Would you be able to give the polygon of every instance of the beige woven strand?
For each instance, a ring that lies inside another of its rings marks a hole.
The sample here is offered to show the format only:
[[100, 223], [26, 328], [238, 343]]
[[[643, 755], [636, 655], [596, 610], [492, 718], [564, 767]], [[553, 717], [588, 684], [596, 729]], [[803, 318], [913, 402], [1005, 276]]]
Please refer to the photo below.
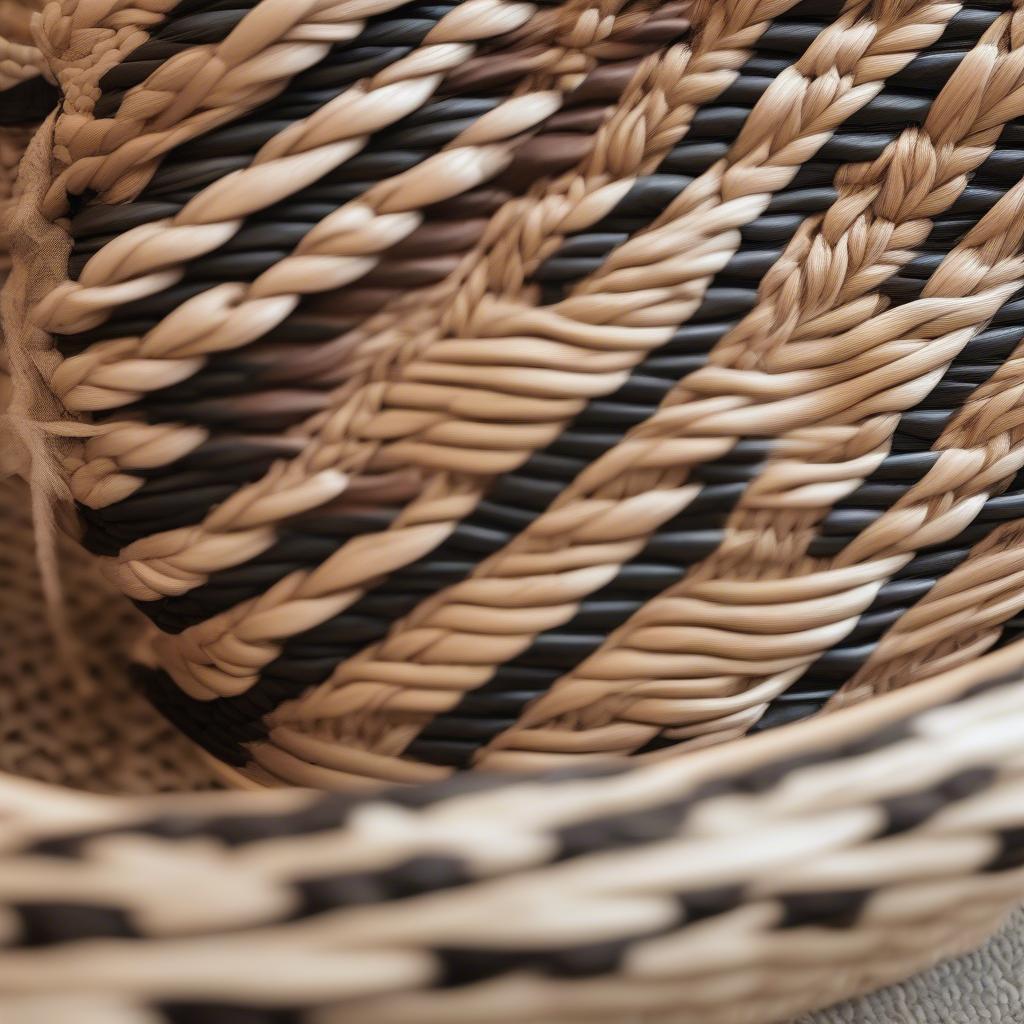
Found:
[[[646, 606], [600, 650], [526, 711], [518, 727], [494, 745], [523, 749], [557, 748], [559, 730], [626, 721], [634, 723], [631, 750], [665, 726], [689, 726], [722, 739], [756, 719], [767, 702], [784, 689], [825, 649], [848, 634], [879, 588], [922, 547], [954, 537], [969, 523], [992, 487], [1021, 465], [1022, 456], [1005, 452], [1006, 435], [995, 434], [992, 451], [950, 448], [920, 483], [833, 559], [808, 559], [800, 549], [810, 538], [796, 517], [809, 516], [812, 523], [824, 514], [815, 502], [805, 514], [798, 501], [801, 489], [838, 474], [829, 463], [808, 459], [811, 437], [802, 449], [781, 441], [781, 453], [802, 461], [776, 461], [733, 516], [720, 552]], [[902, 358], [856, 380], [822, 392], [822, 427], [837, 426], [870, 440], [877, 455], [864, 472], [887, 452], [895, 415], [921, 388], [926, 392], [959, 350], [975, 335], [1024, 280], [1022, 240], [1023, 181], [1008, 192], [943, 262], [919, 298], [832, 342], [836, 355], [849, 354], [845, 342], [865, 350], [898, 339]], [[811, 405], [798, 397], [773, 403], [778, 424]], [[795, 540], [788, 546], [777, 533], [762, 533], [766, 516], [753, 513], [762, 501], [774, 529], [791, 531]], [[777, 516], [787, 492], [795, 494], [794, 519], [787, 522]], [[813, 441], [817, 452], [831, 436], [818, 428]], [[498, 754], [481, 760], [493, 766], [505, 760]], [[884, 413], [861, 427], [865, 413]], [[671, 729], [667, 735], [685, 739], [686, 734]]]
[[[304, 583], [301, 574], [294, 575], [253, 603], [184, 634], [180, 640], [193, 648], [192, 660], [210, 661], [203, 649], [243, 614], [248, 617], [247, 632], [254, 640], [259, 631], [270, 626], [281, 637], [338, 612], [359, 594], [358, 585], [413, 559], [439, 542], [455, 522], [474, 505], [480, 484], [439, 475], [425, 486], [421, 496], [388, 533], [387, 545], [378, 544], [372, 536], [348, 544]], [[235, 534], [211, 537], [204, 547], [196, 530], [143, 541], [122, 551], [120, 582], [141, 598], [147, 593], [131, 577], [150, 588], [161, 579], [152, 570], [163, 574], [163, 586], [173, 585], [177, 593], [189, 589], [205, 578], [195, 572], [205, 559], [208, 565], [211, 554], [235, 544], [236, 552], [225, 552], [236, 564], [243, 541], [257, 547], [270, 543], [271, 536], [244, 538]], [[235, 517], [268, 486], [264, 481], [242, 491], [218, 508], [208, 523], [230, 525]], [[738, 60], [732, 40], [737, 33], [750, 33], [739, 18], [750, 11], [749, 4], [738, 4], [732, 14], [739, 26], [727, 24], [729, 44], [721, 43], [727, 55], [726, 67], [731, 68]], [[680, 79], [680, 96], [687, 97], [689, 88], [709, 89], [701, 63], [693, 70], [699, 81], [692, 84]], [[359, 573], [348, 588], [343, 588], [336, 573], [343, 562], [347, 573]], [[273, 656], [271, 647], [265, 642], [251, 654], [261, 663]], [[234, 693], [248, 685], [244, 677], [230, 683]], [[719, 75], [712, 83], [716, 92], [728, 82]], [[706, 59], [715, 64], [714, 49], [708, 40]], [[317, 454], [317, 447], [311, 445], [303, 455], [307, 461]], [[346, 417], [335, 417], [334, 431], [346, 425]], [[186, 562], [180, 562], [183, 545], [187, 542], [190, 552]], [[291, 608], [287, 612], [279, 606], [290, 597]], [[619, 378], [618, 374], [604, 386], [611, 390]], [[295, 591], [300, 584], [314, 601]], [[332, 459], [334, 464], [344, 451], [343, 443]], [[205, 692], [195, 682], [190, 683], [193, 692]], [[151, 551], [147, 566], [139, 556]], [[378, 386], [367, 397], [382, 395]], [[193, 674], [190, 669], [180, 672], [184, 679]], [[171, 658], [174, 671], [172, 652], [166, 650], [163, 656]], [[232, 645], [237, 658], [239, 649], [237, 642]], [[367, 422], [368, 409], [359, 420]], [[308, 473], [300, 462], [301, 475]], [[212, 679], [219, 677], [204, 670]], [[569, 414], [563, 400], [561, 407]], [[332, 452], [321, 448], [323, 455]], [[630, 362], [639, 356], [631, 354]]]
[[93, 190], [106, 203], [129, 201], [146, 185], [165, 153], [193, 138], [240, 117], [279, 94], [293, 76], [313, 66], [327, 54], [331, 44], [356, 37], [367, 17], [392, 9], [399, 0], [259, 0], [220, 44], [193, 47], [166, 60], [143, 82], [127, 91], [114, 117], [94, 118], [91, 106], [67, 108], [58, 121], [55, 154], [62, 167], [43, 202], [48, 216], [58, 216], [66, 206], [68, 194], [80, 195]]
[[[320, 758], [327, 756], [328, 736], [338, 731], [347, 745], [365, 744], [378, 753], [397, 754], [431, 715], [451, 708], [464, 690], [484, 683], [496, 665], [522, 651], [536, 633], [571, 619], [579, 600], [614, 576], [620, 564], [639, 551], [650, 532], [688, 503], [696, 489], [682, 484], [686, 468], [683, 448], [666, 443], [649, 464], [640, 459], [635, 489], [620, 480], [635, 452], [625, 447], [613, 450], [611, 458], [586, 471], [574, 487], [507, 549], [484, 562], [468, 582], [427, 600], [409, 619], [393, 628], [391, 637], [339, 667], [325, 686], [275, 714], [272, 720], [281, 727], [272, 734], [294, 752]], [[629, 744], [639, 731], [628, 725], [613, 724], [605, 735], [599, 730], [582, 735], [565, 732], [563, 740], [578, 756], [591, 749], [597, 754]], [[322, 742], [296, 737], [288, 725], [296, 720], [314, 723], [327, 717], [339, 720], [321, 723]], [[725, 450], [714, 437], [702, 445], [700, 439], [690, 445], [689, 458], [709, 458]], [[594, 479], [610, 480], [606, 493], [587, 494], [586, 485]], [[661, 490], [650, 488], [652, 472], [669, 464]], [[571, 541], [563, 548], [558, 542], [565, 536]], [[773, 103], [771, 89], [762, 102]]]
[[1024, 561], [1021, 554], [1024, 526], [1018, 518], [995, 527], [984, 540], [973, 546], [965, 560], [935, 584], [921, 600], [902, 615], [883, 635], [863, 666], [847, 681], [827, 706], [835, 708], [919, 682], [952, 667], [975, 660], [997, 643], [1006, 624], [1024, 609]]

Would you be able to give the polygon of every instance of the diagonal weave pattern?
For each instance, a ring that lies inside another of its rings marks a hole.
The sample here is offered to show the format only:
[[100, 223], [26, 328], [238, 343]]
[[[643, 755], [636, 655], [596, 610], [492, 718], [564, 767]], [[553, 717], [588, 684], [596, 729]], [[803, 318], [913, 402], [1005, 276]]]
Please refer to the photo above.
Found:
[[83, 437], [60, 447], [61, 470], [81, 515], [84, 543], [153, 623], [138, 681], [174, 724], [253, 782], [333, 788], [441, 779], [464, 767], [517, 771], [709, 745], [938, 675], [1016, 637], [1024, 595], [1016, 548], [1021, 470], [1017, 306], [1024, 279], [1024, 182], [1017, 181], [1024, 110], [1024, 13], [1016, 3], [907, 0], [752, 0], [399, 3], [395, 0], [264, 0], [234, 5], [187, 0], [134, 12], [112, 8], [87, 30], [51, 5], [35, 24], [41, 52], [63, 95], [30, 200], [46, 221], [70, 232], [67, 273], [28, 314], [58, 349], [40, 371]]
[[1020, 357], [1024, 326], [1024, 2], [990, 0], [48, 0], [37, 13], [0, 1], [0, 36], [18, 41], [18, 69], [0, 59], [0, 157], [4, 263], [0, 474], [0, 533], [0, 1018], [6, 1024], [770, 1024], [901, 977], [980, 941], [1024, 894], [1024, 563], [1018, 550], [1024, 506]]

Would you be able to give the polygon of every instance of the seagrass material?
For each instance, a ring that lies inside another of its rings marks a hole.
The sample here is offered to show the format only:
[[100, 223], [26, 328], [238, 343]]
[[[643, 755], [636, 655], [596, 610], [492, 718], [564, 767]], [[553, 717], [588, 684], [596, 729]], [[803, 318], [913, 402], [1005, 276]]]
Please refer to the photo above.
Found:
[[542, 7], [488, 0], [427, 7], [338, 3], [162, 6], [146, 41], [101, 50], [85, 70], [49, 43], [67, 103], [54, 121], [35, 200], [47, 225], [67, 225], [68, 265], [29, 316], [54, 337], [62, 361], [41, 371], [64, 409], [96, 431], [59, 455], [92, 552], [157, 627], [141, 682], [156, 705], [191, 737], [253, 781], [331, 786], [438, 780], [463, 767], [521, 770], [721, 741], [943, 671], [1013, 637], [1024, 598], [1013, 552], [1019, 514], [1015, 297], [1022, 283], [1021, 134], [1024, 17], [1012, 3], [874, 2], [573, 3]]
[[[1024, 892], [1024, 638], [1024, 2], [972, 0], [50, 0], [31, 23], [0, 6], [20, 71], [0, 61], [0, 168], [18, 172], [0, 194], [10, 272], [1, 297], [8, 399], [2, 465], [26, 480], [0, 493], [11, 536], [0, 553], [0, 829], [0, 1019], [191, 1024], [645, 1021], [764, 1024], [890, 981], [979, 940]], [[259, 792], [155, 796], [230, 784]]]

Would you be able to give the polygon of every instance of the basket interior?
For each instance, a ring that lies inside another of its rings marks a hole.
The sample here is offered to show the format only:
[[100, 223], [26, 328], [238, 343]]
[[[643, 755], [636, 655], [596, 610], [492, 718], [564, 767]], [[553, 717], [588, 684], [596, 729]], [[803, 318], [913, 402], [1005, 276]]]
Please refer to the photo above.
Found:
[[[129, 682], [130, 652], [142, 629], [142, 618], [125, 598], [115, 592], [76, 543], [61, 534], [58, 541], [63, 606], [71, 649], [61, 653], [44, 596], [36, 558], [27, 486], [15, 479], [0, 481], [0, 522], [4, 523], [0, 551], [0, 773], [93, 792], [124, 795], [208, 789], [215, 785], [214, 775], [192, 745], [167, 723]], [[69, 658], [74, 658], [74, 671], [68, 672]]]

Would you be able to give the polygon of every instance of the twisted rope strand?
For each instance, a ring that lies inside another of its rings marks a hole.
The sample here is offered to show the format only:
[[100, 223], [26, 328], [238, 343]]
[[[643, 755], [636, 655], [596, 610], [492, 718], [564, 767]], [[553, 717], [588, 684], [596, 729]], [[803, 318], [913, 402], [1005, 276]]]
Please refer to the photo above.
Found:
[[57, 216], [67, 207], [68, 197], [94, 191], [102, 202], [117, 203], [130, 199], [142, 189], [167, 152], [193, 138], [244, 115], [279, 94], [293, 76], [315, 65], [326, 56], [333, 44], [358, 36], [365, 18], [395, 8], [400, 0], [300, 0], [261, 0], [250, 9], [224, 40], [215, 45], [197, 46], [168, 58], [143, 82], [127, 91], [115, 116], [98, 118], [91, 111], [69, 112], [60, 120], [53, 155], [66, 166], [51, 185], [43, 204], [49, 216]]
[[246, 216], [316, 181], [358, 152], [373, 134], [421, 106], [436, 90], [446, 73], [469, 57], [476, 40], [511, 30], [525, 22], [535, 10], [531, 5], [490, 0], [469, 0], [444, 16], [427, 36], [424, 45], [365, 82], [359, 82], [304, 119], [292, 123], [262, 146], [251, 164], [220, 179], [198, 193], [174, 217], [145, 224], [121, 234], [90, 259], [77, 281], [66, 281], [38, 306], [33, 315], [39, 325], [53, 332], [77, 332], [102, 323], [113, 306], [157, 293], [180, 279], [183, 265], [221, 245], [238, 230]]
[[[572, 25], [565, 39], [554, 38], [558, 48], [545, 50], [544, 60], [533, 60], [539, 70], [524, 83], [525, 95], [512, 98], [504, 110], [493, 110], [447, 145], [448, 155], [384, 182], [313, 228], [299, 246], [291, 282], [279, 263], [273, 270], [273, 281], [306, 294], [332, 285], [332, 274], [304, 273], [324, 265], [323, 246], [352, 244], [350, 239], [380, 241], [382, 249], [394, 241], [395, 225], [402, 229], [402, 206], [435, 200], [438, 181], [446, 189], [473, 184], [467, 173], [479, 173], [485, 162], [466, 160], [475, 151], [460, 144], [492, 135], [507, 110], [512, 131], [523, 128], [523, 117], [511, 109], [533, 111], [538, 126], [537, 108], [561, 102], [559, 92], [539, 92], [551, 84], [568, 90], [593, 60], [589, 55], [595, 37], [615, 39], [620, 19], [630, 29], [636, 20], [636, 11], [618, 16], [615, 3], [597, 8], [598, 18], [582, 17], [571, 4], [560, 16]], [[122, 421], [106, 425], [103, 435], [87, 443], [80, 463], [70, 465], [72, 491], [87, 507], [100, 508], [129, 496], [142, 482], [140, 478], [119, 472], [124, 468], [162, 466], [193, 449], [208, 437], [205, 429], [171, 425], [148, 425]], [[86, 356], [66, 361], [52, 384], [72, 409], [79, 400], [89, 405], [117, 404], [134, 394], [83, 386], [80, 376], [98, 365], [104, 375], [110, 372], [106, 362], [124, 352], [127, 342], [95, 347]], [[244, 343], [248, 336], [214, 331], [196, 338], [174, 333], [180, 310], [141, 343], [147, 356], [164, 354], [148, 345], [156, 333], [171, 339], [170, 344], [201, 351], [211, 341], [229, 346]], [[267, 302], [265, 296], [248, 304], [262, 314], [254, 322], [253, 333], [262, 332], [287, 315], [295, 302], [283, 294], [275, 305]], [[364, 255], [362, 260], [342, 256], [334, 261], [350, 278], [372, 267], [376, 261]], [[492, 153], [489, 170], [501, 164], [501, 152], [492, 139], [487, 146], [477, 145], [475, 152]], [[412, 228], [423, 220], [414, 207], [404, 213], [404, 222]], [[370, 218], [374, 205], [387, 204], [399, 211]], [[178, 361], [173, 371], [187, 373], [197, 362], [196, 358]], [[199, 297], [186, 307], [202, 311], [215, 296]], [[240, 302], [227, 310], [233, 322], [240, 319], [245, 306]], [[358, 222], [358, 231], [346, 234], [341, 231], [345, 218]], [[266, 274], [252, 288], [265, 291], [271, 288]], [[527, 138], [534, 129], [529, 127], [518, 135]], [[233, 286], [225, 285], [218, 294], [228, 294]], [[450, 161], [448, 170], [439, 165], [446, 159]], [[423, 188], [435, 180], [428, 195]], [[332, 239], [330, 228], [340, 229]], [[581, 23], [590, 27], [581, 33]]]
[[54, 147], [61, 145], [66, 125], [77, 125], [79, 115], [87, 115], [92, 111], [99, 93], [99, 83], [105, 73], [120, 63], [123, 57], [146, 41], [149, 29], [159, 25], [177, 0], [51, 0], [33, 20], [33, 36], [52, 78], [60, 86], [62, 99], [61, 111], [54, 127]]
[[[771, 463], [743, 500], [720, 551], [644, 608], [594, 656], [562, 680], [523, 715], [518, 726], [499, 739], [494, 748], [542, 749], [554, 740], [556, 721], [580, 728], [617, 721], [636, 723], [633, 750], [666, 726], [705, 723], [713, 734], [722, 715], [742, 713], [744, 721], [727, 723], [735, 730], [755, 722], [768, 700], [797, 679], [822, 650], [848, 634], [881, 585], [910, 560], [917, 549], [952, 538], [968, 524], [989, 493], [1024, 464], [1024, 457], [1011, 450], [1011, 433], [985, 430], [976, 446], [956, 445], [945, 436], [936, 447], [941, 456], [926, 476], [833, 560], [806, 557], [807, 522], [820, 519], [817, 492], [821, 485], [865, 473], [887, 452], [895, 412], [932, 385], [955, 355], [1021, 285], [1024, 260], [1021, 253], [1023, 181], [1004, 196], [941, 264], [919, 299], [871, 321], [875, 337], [898, 342], [916, 385], [911, 391], [889, 363], [878, 377], [891, 388], [883, 403], [877, 391], [868, 387], [846, 399], [846, 410], [832, 410], [821, 426], [780, 440], [780, 461]], [[831, 440], [836, 461], [806, 461], [809, 449], [822, 456]], [[790, 606], [773, 618], [759, 619], [759, 605]], [[887, 410], [863, 423], [863, 411]], [[501, 762], [501, 753], [482, 759], [482, 763]], [[859, 443], [852, 453], [845, 443], [853, 436]], [[788, 518], [778, 513], [789, 505], [794, 510]]]
[[[387, 709], [432, 714], [450, 709], [463, 690], [477, 687], [491, 676], [496, 665], [523, 650], [537, 633], [561, 625], [572, 617], [581, 599], [613, 578], [622, 563], [640, 552], [650, 533], [688, 505], [700, 486], [686, 483], [687, 465], [718, 456], [731, 446], [730, 438], [693, 438], [684, 447], [667, 437], [650, 442], [648, 431], [657, 416], [618, 446], [583, 473], [552, 505], [506, 548], [482, 563], [468, 580], [431, 597], [393, 628], [387, 639], [340, 666], [325, 685], [274, 715], [274, 721], [311, 720], [338, 713], [349, 716], [374, 694], [378, 686], [393, 695], [383, 704]], [[404, 731], [386, 736], [388, 750], [398, 750], [422, 723], [411, 716]], [[629, 743], [630, 727], [619, 727], [612, 742]], [[919, 241], [928, 231], [927, 221], [911, 225]], [[590, 735], [580, 740], [602, 750], [601, 742]], [[882, 160], [877, 171], [881, 175], [889, 161]], [[959, 98], [956, 85], [946, 94]], [[408, 671], [410, 658], [415, 662], [415, 672]], [[1005, 31], [1005, 24], [990, 39]]]
[[999, 641], [1009, 622], [1024, 609], [1024, 565], [1020, 554], [1024, 523], [1018, 518], [997, 527], [982, 541], [972, 547], [966, 559], [931, 587], [925, 596], [896, 620], [858, 671], [839, 689], [827, 706], [840, 707], [930, 678], [945, 670], [977, 659]]
[[[315, 473], [328, 466], [336, 465], [339, 461], [337, 432], [350, 416], [343, 410], [332, 412], [325, 423], [315, 416], [308, 429], [315, 432], [311, 442], [292, 472], [284, 476], [274, 473], [265, 479], [250, 485], [249, 492], [275, 487], [289, 486], [292, 479], [297, 479], [299, 485], [311, 472]], [[84, 489], [92, 486], [94, 480], [101, 480], [104, 473], [110, 471], [110, 464], [105, 462], [98, 468], [89, 467], [82, 476], [83, 488], [76, 491], [78, 499], [92, 505], [97, 499], [91, 490]], [[739, 61], [735, 48], [739, 41], [737, 33], [721, 42], [721, 51], [717, 58], [726, 68], [731, 67]], [[346, 393], [354, 390], [356, 399], [359, 391], [368, 392], [371, 396], [380, 395], [380, 387], [369, 377], [365, 376], [358, 380], [351, 380], [346, 387]], [[403, 332], [387, 335], [391, 346], [402, 346], [394, 350], [403, 360], [408, 358], [408, 353], [403, 354], [402, 349], [408, 346], [411, 339]], [[119, 480], [108, 483], [103, 481], [104, 493], [123, 494], [127, 489], [131, 481]], [[678, 83], [679, 94], [685, 98], [686, 88], [692, 93], [699, 87], [695, 70], [692, 77]], [[378, 352], [375, 364], [377, 373], [383, 373], [391, 363]], [[484, 246], [491, 244], [495, 238], [501, 239], [504, 227], [500, 230], [491, 230]], [[604, 206], [599, 210], [592, 209], [583, 211], [592, 215], [587, 222], [600, 216], [604, 211]], [[714, 51], [705, 57], [705, 61], [711, 68], [715, 66], [716, 55]], [[240, 504], [243, 508], [251, 499], [246, 492], [238, 496]], [[519, 218], [513, 215], [502, 223], [515, 223]], [[417, 304], [422, 305], [426, 297], [417, 295]], [[727, 83], [723, 81], [716, 83], [716, 92]], [[353, 353], [346, 353], [346, 363], [351, 358], [354, 363]], [[420, 332], [416, 340], [420, 341], [426, 337], [425, 333]], [[599, 143], [602, 153], [609, 143]], [[226, 525], [228, 521], [227, 517], [221, 515], [220, 520]], [[579, 27], [573, 33], [574, 40], [581, 31]], [[172, 450], [178, 451], [177, 445], [169, 444]], [[119, 429], [115, 423], [110, 429]], [[624, 182], [623, 187], [627, 187], [630, 182]], [[787, 5], [791, 0], [782, 0]], [[680, 126], [680, 135], [685, 126]], [[164, 427], [165, 432], [172, 429]], [[194, 430], [189, 436], [195, 436]], [[368, 452], [366, 458], [373, 454]]]
[[[202, 650], [208, 642], [232, 628], [232, 623], [246, 620], [246, 631], [265, 629], [274, 619], [281, 625], [288, 623], [282, 637], [302, 624], [330, 618], [358, 596], [360, 587], [366, 582], [416, 558], [437, 545], [459, 519], [472, 508], [480, 492], [479, 482], [447, 481], [443, 475], [436, 475], [424, 488], [422, 496], [412, 503], [387, 532], [386, 557], [367, 558], [365, 553], [378, 543], [372, 534], [345, 544], [339, 553], [312, 574], [294, 574], [257, 600], [201, 625], [177, 639], [192, 648], [191, 660], [209, 661], [210, 655]], [[670, 76], [682, 99], [691, 96], [695, 90], [717, 92], [727, 83], [720, 72], [708, 76], [704, 65], [732, 67], [743, 59], [736, 52], [736, 40], [751, 37], [751, 30], [742, 18], [755, 16], [750, 4], [743, 2], [730, 9], [714, 8], [722, 16], [714, 22], [715, 32], [701, 37], [706, 48], [700, 51], [700, 60], [690, 66], [698, 82], [690, 82], [686, 76]], [[133, 588], [135, 593], [144, 594], [159, 580], [140, 558], [145, 548], [134, 544], [124, 550], [117, 570], [121, 585]], [[186, 578], [198, 563], [191, 558], [185, 573], [164, 558], [180, 547], [182, 536], [166, 538], [164, 551], [153, 551], [152, 538], [144, 543], [160, 561], [149, 562], [157, 572], [188, 585]], [[340, 460], [346, 445], [338, 440], [332, 452], [312, 443], [303, 453], [303, 461], [310, 465], [317, 454], [332, 454], [326, 465], [346, 465]], [[259, 646], [249, 640], [246, 660], [260, 665], [273, 657], [273, 647], [262, 642]], [[215, 524], [219, 519], [227, 524], [246, 504], [229, 498], [208, 521]], [[668, 139], [652, 131], [658, 153], [671, 146], [682, 131], [678, 127]], [[279, 607], [287, 602], [304, 610], [301, 617], [281, 616]], [[266, 486], [259, 483], [238, 493], [247, 503]], [[254, 680], [242, 678], [231, 681], [231, 692], [239, 692]], [[346, 418], [359, 414], [359, 422], [369, 422], [358, 401]], [[336, 415], [333, 430], [343, 430], [347, 422]], [[212, 680], [224, 675], [218, 670], [203, 669]], [[664, 68], [676, 72], [674, 61], [656, 69], [664, 76]], [[344, 563], [347, 567], [339, 584], [338, 571]], [[221, 544], [238, 543], [232, 537], [224, 537]], [[300, 479], [309, 474], [305, 466], [300, 466]], [[722, 47], [723, 56], [715, 57], [715, 46]], [[363, 450], [360, 459], [364, 461], [373, 453]], [[209, 692], [205, 685], [197, 691], [193, 681], [193, 692]], [[600, 146], [600, 152], [612, 151], [609, 146]], [[194, 531], [189, 538], [190, 545], [196, 542]], [[347, 557], [351, 552], [359, 555], [352, 561]], [[636, 80], [642, 84], [647, 76], [643, 74]], [[379, 384], [371, 393], [380, 396]], [[230, 645], [239, 652], [237, 640]], [[177, 671], [185, 676], [183, 665]], [[323, 445], [323, 434], [316, 440]], [[348, 587], [342, 584], [351, 577]], [[609, 131], [618, 129], [612, 123]], [[218, 542], [215, 535], [209, 543]], [[352, 568], [360, 567], [353, 576]]]
[[[967, 557], [892, 625], [866, 663], [840, 690], [832, 703], [837, 706], [905, 685], [984, 652], [999, 639], [1003, 623], [1017, 614], [1024, 605], [1021, 574], [1016, 547], [1021, 535], [1021, 518], [1001, 524], [971, 549]], [[940, 455], [931, 472], [873, 526], [891, 543], [896, 539], [885, 515], [911, 523], [918, 508], [936, 509], [949, 515], [961, 510], [960, 531], [970, 525], [988, 499], [1001, 493], [1024, 466], [1024, 415], [1019, 407], [1024, 390], [1024, 344], [1019, 346], [986, 383], [977, 387], [931, 448]], [[923, 522], [900, 543], [902, 551], [934, 543]], [[963, 465], [967, 475], [950, 477], [950, 465]], [[956, 536], [944, 529], [939, 536], [943, 540]], [[946, 473], [944, 490], [939, 490], [943, 469]]]
[[[342, 205], [308, 231], [292, 252], [248, 285], [225, 284], [187, 300], [144, 337], [94, 345], [84, 353], [64, 361], [50, 385], [72, 412], [122, 406], [140, 398], [145, 391], [161, 389], [189, 377], [210, 354], [245, 345], [271, 330], [293, 312], [301, 296], [339, 288], [370, 272], [384, 253], [423, 224], [423, 209], [482, 183], [507, 165], [516, 146], [536, 130], [563, 102], [557, 79], [568, 89], [576, 79], [543, 70], [527, 79], [514, 95], [475, 121], [440, 151], [410, 170], [375, 184], [357, 200]], [[594, 27], [602, 36], [613, 30], [620, 0], [613, 0]], [[564, 16], [575, 26], [590, 0], [569, 4]], [[566, 47], [551, 53], [556, 66], [564, 62]], [[237, 324], [249, 325], [241, 330], [227, 329]]]

